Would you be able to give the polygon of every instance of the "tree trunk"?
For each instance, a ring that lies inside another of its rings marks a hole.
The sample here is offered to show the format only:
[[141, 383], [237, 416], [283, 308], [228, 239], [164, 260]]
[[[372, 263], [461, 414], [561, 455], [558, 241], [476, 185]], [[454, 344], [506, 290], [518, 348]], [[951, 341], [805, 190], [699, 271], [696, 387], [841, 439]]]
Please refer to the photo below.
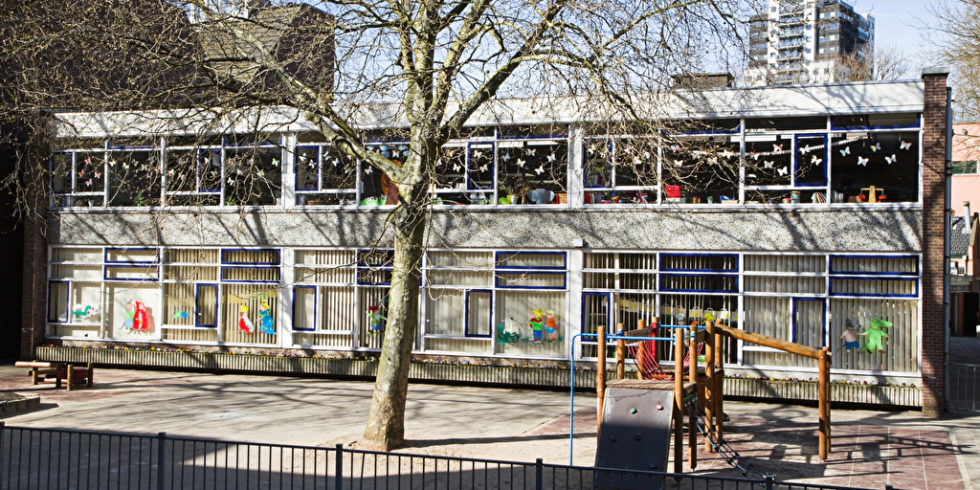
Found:
[[426, 185], [402, 185], [399, 190], [405, 199], [394, 212], [395, 236], [395, 250], [388, 312], [383, 344], [368, 422], [364, 434], [365, 438], [378, 449], [387, 451], [404, 445], [404, 415], [407, 393], [411, 354], [419, 317], [420, 268], [424, 245], [426, 201]]

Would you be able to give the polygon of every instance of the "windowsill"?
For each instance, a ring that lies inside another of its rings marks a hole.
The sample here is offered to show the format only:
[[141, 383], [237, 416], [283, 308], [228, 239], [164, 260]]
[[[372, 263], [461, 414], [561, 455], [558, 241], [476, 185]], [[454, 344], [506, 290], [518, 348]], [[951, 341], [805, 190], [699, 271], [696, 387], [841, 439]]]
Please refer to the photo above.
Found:
[[[544, 211], [591, 212], [618, 212], [627, 211], [634, 212], [654, 209], [663, 210], [718, 212], [731, 212], [768, 210], [810, 212], [850, 210], [873, 211], [922, 210], [922, 203], [873, 203], [869, 204], [855, 203], [788, 204], [764, 203], [740, 204], [645, 203], [599, 204], [587, 204], [580, 207], [574, 207], [569, 204], [513, 205], [509, 204], [487, 205], [451, 205], [441, 204], [430, 206], [435, 211], [526, 212]], [[366, 206], [312, 205], [282, 206], [272, 205], [264, 206], [194, 206], [102, 207], [53, 207], [48, 210], [54, 214], [90, 214], [182, 212], [204, 212], [222, 214], [234, 214], [260, 212], [305, 213], [312, 211], [366, 212], [390, 212], [395, 209], [395, 205]]]

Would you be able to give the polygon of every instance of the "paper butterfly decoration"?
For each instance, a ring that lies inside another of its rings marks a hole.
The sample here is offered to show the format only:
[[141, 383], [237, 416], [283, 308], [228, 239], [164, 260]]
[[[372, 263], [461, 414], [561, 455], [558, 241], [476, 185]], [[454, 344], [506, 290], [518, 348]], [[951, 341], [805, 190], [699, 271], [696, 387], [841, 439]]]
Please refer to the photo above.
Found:
[[788, 167], [784, 166], [778, 169], [777, 168], [777, 172], [780, 176], [784, 176], [788, 174]]
[[530, 148], [525, 152], [529, 155], [533, 157], [536, 153], [536, 149]]
[[781, 152], [783, 151], [782, 146], [783, 145], [777, 144], [773, 144], [773, 152]]
[[86, 181], [86, 186], [91, 187], [93, 183], [92, 179], [90, 179]]
[[596, 153], [598, 150], [598, 143], [595, 143], [590, 145], [589, 144], [588, 149], [589, 153]]
[[274, 158], [273, 158], [271, 162], [272, 166], [277, 167], [278, 167], [280, 163], [278, 159]]
[[488, 168], [488, 164], [486, 163], [476, 169], [481, 172], [485, 172]]
[[89, 157], [85, 159], [84, 162], [86, 165], [90, 165], [92, 164], [91, 157]]
[[552, 153], [547, 156], [547, 161], [550, 162], [555, 162], [556, 160], [556, 155]]
[[78, 176], [81, 177], [85, 176], [84, 175], [84, 170], [82, 170], [78, 172]]
[[811, 158], [811, 163], [815, 165], [819, 165], [822, 163], [823, 159], [817, 157], [817, 155], [812, 155]]
[[261, 178], [263, 178], [265, 174], [264, 175], [264, 171], [260, 169], [259, 171], [258, 169], [257, 175]]
[[672, 151], [675, 153], [680, 152], [682, 148], [681, 147], [680, 145], [675, 145], [672, 147]]
[[809, 146], [811, 145], [807, 145], [803, 147], [800, 150], [804, 155], [810, 152], [813, 149]]
[[517, 166], [522, 168], [525, 166], [526, 162], [524, 159], [518, 158], [517, 161]]
[[472, 155], [474, 156], [472, 157], [479, 157], [483, 156], [483, 152], [480, 150], [474, 150]]
[[850, 155], [851, 151], [850, 147], [846, 147], [838, 151], [840, 151], [841, 156], [845, 156]]
[[772, 169], [774, 164], [774, 161], [770, 160], [764, 160], [763, 163], [764, 168], [768, 169]]
[[365, 174], [372, 174], [373, 170], [373, 167], [369, 166], [367, 166], [365, 170]]
[[684, 163], [683, 160], [674, 160], [674, 162], [675, 166], [679, 167], [683, 166]]
[[906, 141], [902, 140], [900, 143], [900, 149], [903, 150], [908, 150], [910, 149], [912, 144], [911, 141]]
[[750, 152], [750, 157], [757, 161], [758, 161], [760, 156], [758, 153], [754, 152]]
[[[334, 167], [338, 166], [340, 162], [339, 158], [334, 158], [332, 162], [332, 164]], [[311, 167], [313, 166], [313, 162], [311, 161], [310, 163]]]
[[544, 173], [545, 169], [543, 164], [534, 170], [537, 175], [540, 175]]
[[94, 178], [98, 179], [99, 178], [101, 177], [101, 173], [97, 171], [93, 173]]
[[859, 156], [858, 157], [857, 165], [864, 166], [866, 167], [870, 159], [865, 157]]
[[872, 152], [876, 152], [880, 150], [881, 148], [880, 143], [875, 143], [875, 144], [871, 146], [871, 148]]
[[509, 153], [504, 153], [501, 157], [502, 160], [505, 161], [509, 161], [509, 160], [511, 157]]
[[457, 163], [456, 162], [453, 166], [453, 171], [458, 172], [462, 170], [462, 167]]
[[885, 156], [885, 158], [886, 162], [890, 165], [896, 162], [897, 160], [897, 156], [894, 154], [889, 157], [890, 156]]

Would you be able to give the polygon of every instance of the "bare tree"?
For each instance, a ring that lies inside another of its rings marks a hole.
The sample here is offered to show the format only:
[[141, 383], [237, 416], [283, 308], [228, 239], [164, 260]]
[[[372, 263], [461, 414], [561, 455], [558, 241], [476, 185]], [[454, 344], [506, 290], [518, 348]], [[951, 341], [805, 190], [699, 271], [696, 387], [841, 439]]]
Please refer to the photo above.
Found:
[[840, 78], [849, 81], [880, 81], [897, 80], [907, 77], [910, 73], [910, 67], [898, 49], [892, 45], [879, 45], [852, 52], [841, 56], [837, 69], [839, 70]]
[[937, 46], [939, 53], [952, 68], [951, 82], [955, 88], [957, 110], [962, 117], [973, 118], [980, 116], [980, 59], [977, 55], [980, 50], [980, 0], [946, 0], [933, 5], [933, 11], [938, 21], [935, 27], [937, 34], [930, 40]]
[[[404, 444], [404, 416], [411, 351], [419, 317], [420, 265], [426, 239], [431, 185], [438, 180], [443, 144], [466, 133], [466, 125], [476, 114], [493, 115], [500, 97], [523, 97], [537, 109], [575, 111], [585, 120], [609, 120], [612, 133], [651, 131], [663, 116], [656, 103], [670, 88], [671, 74], [739, 64], [728, 60], [738, 49], [739, 19], [752, 10], [736, 0], [507, 0], [325, 0], [316, 4], [319, 22], [285, 23], [211, 0], [167, 1], [142, 0], [84, 2], [65, 0], [54, 6], [24, 4], [6, 19], [13, 42], [6, 44], [4, 56], [17, 61], [15, 73], [8, 74], [6, 103], [14, 115], [60, 105], [93, 110], [202, 106], [241, 110], [247, 107], [287, 107], [312, 124], [335, 149], [378, 170], [393, 181], [397, 206], [387, 220], [394, 238], [393, 269], [383, 347], [365, 437], [384, 450]], [[738, 179], [730, 161], [720, 162], [703, 149], [691, 152], [689, 160], [700, 162], [677, 176], [679, 181], [697, 175], [717, 175], [719, 179]], [[394, 127], [408, 150], [397, 159], [366, 143], [376, 133], [363, 129], [366, 119]], [[101, 70], [124, 70], [88, 78], [73, 91], [72, 72], [87, 74], [89, 63]], [[46, 77], [51, 70], [64, 79], [52, 84]], [[58, 56], [59, 45], [76, 47]], [[18, 77], [32, 82], [13, 88]], [[279, 40], [275, 49], [269, 47], [270, 36]], [[99, 59], [102, 53], [115, 53], [106, 60]]]

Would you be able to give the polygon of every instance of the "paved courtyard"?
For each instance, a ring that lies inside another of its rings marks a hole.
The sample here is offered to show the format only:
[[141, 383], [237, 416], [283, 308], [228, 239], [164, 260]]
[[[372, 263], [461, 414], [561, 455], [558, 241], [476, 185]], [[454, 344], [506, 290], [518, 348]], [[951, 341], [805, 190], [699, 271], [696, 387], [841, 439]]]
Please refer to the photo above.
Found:
[[[48, 385], [33, 386], [23, 370], [4, 365], [0, 369], [0, 390], [41, 396], [42, 408], [4, 419], [7, 425], [125, 431], [302, 445], [359, 447], [373, 385], [364, 381], [106, 369], [96, 370], [96, 387], [67, 392]], [[757, 469], [774, 473], [778, 479], [877, 488], [890, 484], [897, 488], [958, 489], [980, 484], [980, 416], [925, 419], [916, 412], [884, 412], [860, 410], [833, 410], [833, 453], [825, 464], [817, 459], [816, 408], [801, 406], [728, 402], [726, 408], [731, 420], [726, 426], [726, 439]], [[406, 426], [407, 447], [400, 452], [524, 461], [542, 458], [548, 463], [569, 463], [569, 397], [567, 392], [415, 384], [410, 387]], [[595, 449], [595, 395], [576, 393], [574, 464], [592, 465]], [[701, 451], [696, 473], [738, 476], [719, 456]]]

